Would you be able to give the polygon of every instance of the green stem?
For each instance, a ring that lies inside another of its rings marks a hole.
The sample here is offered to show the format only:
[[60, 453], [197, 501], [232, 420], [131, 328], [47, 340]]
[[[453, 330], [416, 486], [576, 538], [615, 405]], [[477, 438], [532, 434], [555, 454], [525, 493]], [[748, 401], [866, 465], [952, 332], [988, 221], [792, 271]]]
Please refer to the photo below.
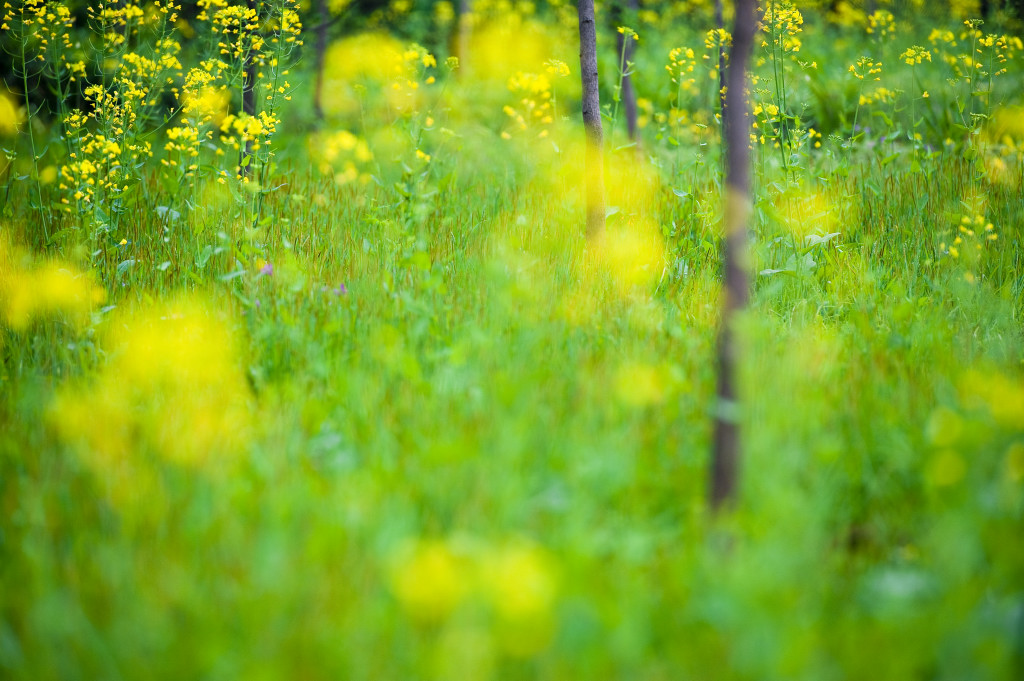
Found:
[[32, 108], [29, 96], [28, 73], [28, 64], [26, 52], [27, 37], [24, 33], [23, 27], [20, 43], [20, 52], [22, 68], [21, 72], [22, 78], [23, 93], [26, 109], [26, 122], [32, 158], [32, 182], [36, 190], [39, 211], [43, 219], [44, 240], [49, 242], [50, 213], [44, 207], [39, 176], [37, 149], [33, 127]]
[[621, 91], [625, 73], [625, 56], [627, 48], [627, 41], [631, 39], [631, 36], [623, 34], [622, 48], [620, 56], [620, 61], [618, 74], [618, 78], [613, 99], [614, 101], [613, 113], [609, 128], [609, 139], [614, 130], [617, 119], [617, 114], [621, 98]]

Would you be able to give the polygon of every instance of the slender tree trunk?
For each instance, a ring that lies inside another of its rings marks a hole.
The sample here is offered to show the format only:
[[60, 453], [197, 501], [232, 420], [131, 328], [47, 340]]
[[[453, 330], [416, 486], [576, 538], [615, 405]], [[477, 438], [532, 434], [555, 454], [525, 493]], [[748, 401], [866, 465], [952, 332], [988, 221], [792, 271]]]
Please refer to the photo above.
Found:
[[318, 123], [324, 120], [324, 114], [322, 104], [325, 56], [327, 48], [329, 24], [329, 12], [327, 0], [316, 0], [316, 4], [319, 23], [316, 28], [315, 35], [316, 36], [314, 62], [315, 77], [313, 106], [315, 119]]
[[596, 46], [596, 28], [594, 6], [594, 0], [578, 0], [578, 9], [580, 40], [580, 57], [582, 88], [582, 113], [586, 136], [586, 204], [587, 218], [586, 229], [588, 237], [595, 237], [603, 231], [605, 223], [603, 163], [603, 136], [599, 95], [599, 85]]
[[745, 267], [747, 243], [747, 222], [750, 214], [751, 194], [749, 139], [749, 121], [746, 91], [746, 73], [757, 25], [757, 0], [736, 0], [736, 14], [727, 75], [726, 104], [724, 115], [726, 158], [724, 221], [725, 235], [724, 276], [724, 306], [719, 334], [717, 364], [717, 403], [710, 482], [710, 498], [712, 509], [717, 510], [734, 503], [736, 499], [741, 440], [737, 422], [737, 400], [736, 380], [738, 353], [733, 324], [738, 312], [745, 308], [749, 299], [749, 283]]
[[469, 46], [472, 29], [471, 0], [459, 0], [458, 11], [456, 44], [455, 48], [457, 56], [459, 60], [459, 71], [463, 74], [468, 73], [469, 59]]
[[[633, 82], [628, 69], [628, 63], [632, 60], [635, 49], [635, 41], [620, 33], [617, 33], [617, 55], [624, 55], [624, 66], [627, 70], [623, 78], [620, 96], [623, 105], [629, 139], [634, 142], [638, 142], [637, 109], [637, 98]], [[625, 22], [627, 26], [634, 27], [638, 6], [638, 0], [626, 0]], [[616, 5], [617, 22], [621, 22], [623, 18], [620, 5]]]

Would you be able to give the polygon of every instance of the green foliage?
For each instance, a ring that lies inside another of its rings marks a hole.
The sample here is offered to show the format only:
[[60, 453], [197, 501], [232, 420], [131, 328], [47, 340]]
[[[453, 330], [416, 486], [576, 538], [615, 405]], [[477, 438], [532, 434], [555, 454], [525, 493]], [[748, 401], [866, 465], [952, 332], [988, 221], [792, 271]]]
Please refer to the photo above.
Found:
[[[180, 165], [191, 147], [164, 147], [172, 121], [139, 124], [132, 142], [151, 141], [153, 162], [132, 167], [130, 188], [106, 187], [104, 215], [60, 208], [70, 151], [66, 118], [53, 125], [0, 96], [0, 132], [5, 144], [0, 241], [0, 677], [15, 679], [131, 678], [486, 679], [564, 678], [847, 679], [1016, 679], [1024, 663], [1024, 294], [1020, 245], [1024, 223], [1018, 49], [998, 68], [968, 64], [958, 50], [997, 58], [999, 32], [959, 24], [929, 40], [928, 27], [812, 12], [768, 30], [754, 93], [753, 303], [741, 321], [744, 464], [740, 506], [726, 518], [710, 519], [705, 501], [720, 285], [720, 180], [717, 117], [717, 35], [707, 25], [687, 31], [642, 7], [631, 74], [642, 99], [641, 155], [620, 136], [608, 141], [608, 233], [588, 244], [582, 234], [582, 149], [571, 33], [561, 4], [536, 12], [486, 5], [474, 35], [505, 36], [511, 25], [523, 40], [475, 46], [462, 70], [421, 47], [376, 32], [339, 41], [327, 54], [325, 121], [307, 135], [309, 74], [296, 70], [293, 109], [274, 103], [273, 154], [241, 158], [207, 105], [196, 104], [194, 128], [210, 133], [196, 168]], [[613, 93], [622, 59], [606, 32], [604, 85]], [[83, 113], [81, 133], [123, 146], [126, 140]], [[195, 91], [237, 117], [240, 98], [204, 94], [194, 72]], [[248, 183], [237, 170], [247, 163], [259, 166]]]

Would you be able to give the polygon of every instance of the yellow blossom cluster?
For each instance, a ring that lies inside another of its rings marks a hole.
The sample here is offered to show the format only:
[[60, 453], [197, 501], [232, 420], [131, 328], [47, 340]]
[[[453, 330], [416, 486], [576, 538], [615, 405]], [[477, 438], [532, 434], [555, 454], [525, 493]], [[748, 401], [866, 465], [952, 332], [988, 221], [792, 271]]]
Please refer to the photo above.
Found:
[[60, 316], [73, 324], [80, 326], [89, 320], [90, 312], [105, 300], [105, 291], [97, 285], [89, 274], [81, 272], [72, 266], [56, 262], [35, 263], [24, 253], [12, 247], [4, 240], [0, 240], [0, 318], [10, 329], [23, 330], [34, 321]]
[[219, 127], [222, 135], [222, 142], [226, 145], [240, 151], [248, 145], [253, 152], [259, 151], [263, 144], [269, 144], [269, 140], [276, 132], [280, 122], [279, 118], [269, 111], [264, 110], [253, 116], [243, 113], [226, 115], [221, 122]]
[[[217, 47], [221, 57], [236, 61], [240, 61], [260, 52], [264, 45], [264, 39], [260, 32], [260, 16], [253, 6], [227, 4], [221, 0], [215, 0], [206, 4], [217, 7], [210, 16], [202, 12], [198, 18], [202, 21], [208, 18], [213, 34], [218, 37]], [[200, 7], [205, 4], [200, 1]]]
[[856, 26], [860, 27], [865, 25], [867, 21], [867, 16], [863, 10], [855, 6], [846, 0], [840, 0], [837, 2], [833, 3], [827, 15], [830, 22], [840, 26], [849, 27]]
[[320, 133], [310, 138], [309, 149], [321, 172], [325, 174], [332, 173], [336, 183], [340, 185], [352, 183], [357, 181], [364, 184], [370, 181], [371, 177], [366, 168], [374, 157], [366, 141], [347, 130], [336, 130], [338, 131]]
[[882, 104], [894, 102], [896, 98], [896, 93], [884, 87], [878, 87], [872, 91], [861, 93], [858, 99], [858, 106], [865, 106], [873, 104]]
[[[509, 91], [520, 97], [516, 108], [508, 104], [502, 109], [513, 124], [513, 129], [520, 132], [535, 130], [538, 137], [546, 137], [549, 133], [549, 126], [553, 123], [552, 94], [552, 83], [546, 73], [526, 73], [519, 71], [509, 79], [507, 85]], [[507, 139], [512, 135], [508, 130], [502, 134]]]
[[[1024, 48], [1024, 43], [1019, 36], [1004, 34], [985, 34], [980, 29], [981, 23], [977, 20], [967, 20], [958, 35], [949, 30], [934, 29], [927, 40], [933, 47], [933, 53], [949, 66], [955, 78], [964, 78], [969, 83], [978, 78], [1003, 76], [1007, 71], [1007, 66]], [[991, 75], [986, 69], [993, 68]], [[959, 46], [960, 50], [953, 50]]]
[[549, 647], [556, 632], [555, 608], [559, 587], [555, 563], [546, 551], [526, 542], [508, 542], [493, 544], [489, 542], [427, 539], [407, 541], [392, 553], [389, 569], [392, 593], [402, 610], [416, 623], [428, 626], [444, 625], [464, 609], [469, 617], [480, 618], [477, 623], [497, 645], [502, 653], [513, 658], [529, 658]]
[[882, 63], [874, 60], [868, 57], [861, 57], [856, 63], [851, 65], [848, 70], [851, 73], [859, 80], [867, 80], [879, 81], [882, 70]]
[[705, 65], [709, 66], [709, 79], [713, 80], [717, 79], [719, 75], [718, 71], [719, 63], [718, 56], [720, 52], [727, 64], [728, 57], [732, 43], [732, 35], [724, 29], [711, 29], [706, 32], [704, 43], [706, 51], [702, 56]]
[[867, 23], [866, 32], [875, 38], [880, 41], [894, 38], [896, 33], [895, 18], [891, 12], [883, 9], [873, 12], [867, 19]]
[[432, 85], [437, 81], [433, 73], [437, 66], [436, 58], [424, 47], [413, 42], [399, 52], [392, 54], [388, 70], [390, 77], [390, 90], [388, 94], [389, 104], [399, 113], [408, 115], [417, 112], [420, 107], [420, 85]]
[[138, 311], [119, 314], [100, 330], [100, 339], [105, 351], [105, 361], [89, 379], [59, 391], [48, 413], [50, 424], [63, 439], [76, 448], [81, 459], [104, 484], [113, 506], [121, 511], [138, 503], [149, 503], [161, 490], [159, 470], [165, 466], [182, 469], [190, 474], [219, 475], [233, 470], [253, 432], [252, 409], [247, 385], [238, 361], [231, 319], [213, 310], [224, 309], [188, 299], [180, 299]]
[[152, 156], [151, 144], [147, 141], [143, 141], [126, 150], [116, 139], [108, 138], [99, 133], [85, 132], [78, 138], [77, 149], [70, 154], [67, 163], [61, 166], [59, 187], [65, 194], [61, 201], [67, 211], [72, 211], [72, 200], [76, 207], [95, 206], [98, 194], [122, 192], [126, 187], [126, 174], [122, 158], [126, 157]]
[[919, 46], [912, 46], [904, 51], [899, 57], [908, 65], [914, 66], [920, 64], [924, 61], [932, 62], [931, 54], [926, 48]]
[[624, 26], [617, 27], [617, 32], [622, 35], [623, 35], [626, 40], [631, 39], [634, 41], [638, 41], [639, 37], [636, 31], [631, 28]]
[[670, 75], [671, 82], [676, 84], [679, 93], [696, 93], [696, 78], [694, 73], [697, 62], [697, 58], [693, 49], [688, 47], [676, 47], [669, 52], [669, 62], [665, 67]]
[[962, 261], [967, 269], [964, 273], [965, 280], [972, 284], [977, 280], [974, 270], [985, 247], [992, 244], [998, 240], [998, 234], [993, 224], [982, 213], [973, 215], [963, 215], [960, 220], [953, 229], [953, 239], [949, 242], [943, 241], [939, 247], [942, 252], [946, 254], [954, 261]]
[[766, 4], [760, 30], [769, 34], [768, 40], [763, 40], [760, 46], [773, 52], [792, 53], [799, 52], [802, 45], [799, 35], [802, 31], [804, 20], [800, 11], [788, 0], [771, 0]]

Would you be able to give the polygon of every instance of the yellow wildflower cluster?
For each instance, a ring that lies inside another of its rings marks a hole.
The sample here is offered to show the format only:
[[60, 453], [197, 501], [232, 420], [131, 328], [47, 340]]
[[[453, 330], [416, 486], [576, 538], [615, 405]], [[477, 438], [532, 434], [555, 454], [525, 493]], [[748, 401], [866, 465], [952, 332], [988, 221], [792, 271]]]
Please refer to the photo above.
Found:
[[[992, 75], [997, 76], [1004, 75], [1007, 71], [1006, 65], [1022, 51], [1024, 51], [1024, 41], [1018, 36], [1001, 35], [999, 36], [990, 35], [979, 41], [979, 45], [993, 49], [993, 56], [995, 63], [1000, 66]], [[977, 51], [981, 52], [980, 47]]]
[[920, 64], [924, 61], [931, 62], [932, 59], [931, 54], [927, 49], [921, 46], [913, 46], [903, 52], [900, 57], [906, 64], [912, 66]]
[[[143, 125], [158, 107], [164, 90], [180, 72], [182, 67], [178, 57], [182, 48], [170, 35], [169, 25], [177, 20], [178, 7], [170, 2], [154, 4], [148, 16], [136, 5], [101, 5], [87, 8], [94, 30], [104, 36], [102, 66], [113, 75], [107, 80], [85, 85], [81, 91], [88, 106], [83, 110], [66, 111], [61, 122], [69, 155], [60, 170], [62, 196], [60, 200], [67, 212], [86, 206], [93, 209], [110, 195], [123, 191], [138, 178], [139, 171], [152, 155], [152, 143], [144, 137]], [[80, 61], [68, 61], [68, 54], [63, 50], [59, 55], [72, 81], [86, 78], [85, 64]], [[148, 25], [155, 27], [156, 35], [151, 41], [142, 39], [137, 33]], [[150, 45], [147, 53], [119, 48], [136, 42]]]
[[753, 107], [752, 112], [753, 119], [752, 124], [751, 142], [763, 145], [773, 141], [774, 146], [779, 147], [778, 136], [782, 122], [780, 115], [782, 112], [779, 106], [769, 101], [771, 94], [768, 90], [759, 89], [755, 92], [762, 101]]
[[[706, 32], [704, 43], [706, 50], [713, 54], [717, 53], [719, 47], [727, 48], [732, 46], [732, 36], [730, 32], [724, 29], [717, 28], [711, 29]], [[704, 59], [708, 58], [707, 54]]]
[[277, 127], [280, 122], [279, 118], [269, 111], [264, 110], [253, 116], [243, 113], [226, 115], [221, 122], [219, 127], [222, 135], [222, 143], [240, 151], [248, 146], [254, 153], [260, 150], [264, 144], [269, 144], [271, 138], [277, 131]]
[[128, 178], [124, 167], [125, 159], [135, 159], [152, 156], [151, 142], [143, 141], [126, 148], [115, 140], [98, 133], [82, 132], [77, 139], [76, 151], [70, 152], [68, 162], [61, 167], [59, 189], [66, 193], [60, 201], [69, 213], [72, 209], [72, 200], [77, 207], [94, 206], [103, 193], [116, 193], [125, 189]]
[[227, 64], [219, 60], [208, 60], [201, 63], [201, 67], [191, 69], [187, 75], [182, 90], [182, 104], [181, 111], [186, 121], [200, 126], [210, 123], [218, 125], [229, 112], [231, 99], [225, 83], [218, 81], [229, 68]]
[[223, 309], [185, 299], [157, 305], [153, 308], [116, 316], [100, 335], [107, 360], [91, 381], [62, 389], [51, 406], [48, 419], [63, 439], [77, 446], [80, 457], [106, 485], [111, 499], [118, 508], [143, 500], [133, 492], [138, 490], [137, 483], [153, 486], [145, 492], [160, 494], [159, 474], [151, 478], [160, 461], [193, 473], [215, 474], [230, 471], [237, 462], [254, 430], [248, 387], [236, 357], [236, 345], [229, 319], [210, 310]]
[[954, 228], [952, 241], [947, 244], [944, 240], [940, 245], [940, 250], [948, 255], [953, 261], [962, 260], [968, 268], [963, 277], [971, 284], [977, 279], [972, 269], [976, 264], [984, 248], [988, 245], [998, 240], [998, 235], [993, 224], [986, 219], [983, 214], [963, 215], [959, 222]]
[[[792, 53], [799, 52], [803, 41], [798, 37], [802, 30], [804, 20], [800, 11], [788, 0], [771, 0], [766, 5], [762, 19], [761, 30], [770, 35], [768, 40], [763, 40], [760, 46], [773, 52]], [[769, 47], [769, 41], [773, 44]]]
[[624, 26], [617, 27], [617, 32], [622, 35], [623, 35], [626, 40], [631, 39], [635, 41], [639, 41], [639, 37], [636, 31], [631, 28]]
[[863, 10], [855, 6], [846, 0], [839, 0], [839, 2], [833, 3], [828, 12], [828, 17], [829, 21], [837, 25], [847, 27], [858, 26], [864, 26], [867, 22], [867, 16]]
[[51, 1], [42, 6], [42, 11], [39, 15], [38, 30], [37, 36], [40, 42], [38, 59], [45, 62], [47, 52], [57, 57], [72, 47], [70, 31], [74, 23], [70, 10], [64, 3]]
[[80, 326], [88, 322], [91, 311], [105, 300], [105, 291], [97, 285], [89, 274], [80, 272], [72, 266], [56, 262], [35, 263], [24, 253], [12, 247], [4, 240], [0, 240], [0, 318], [10, 329], [23, 330], [34, 321], [60, 316], [73, 324]]
[[555, 59], [551, 59], [545, 63], [546, 71], [549, 75], [559, 78], [569, 76], [571, 72], [569, 66], [563, 61]]
[[858, 80], [867, 80], [879, 81], [882, 70], [882, 63], [874, 60], [868, 57], [861, 57], [857, 62], [849, 67], [848, 71], [854, 75]]
[[59, 46], [70, 46], [70, 38], [66, 31], [73, 26], [74, 21], [69, 8], [60, 2], [39, 0], [23, 0], [14, 4], [6, 1], [3, 6], [3, 13], [0, 17], [0, 30], [20, 33], [20, 37], [26, 41], [36, 42], [37, 59], [42, 60], [50, 45], [55, 43]]
[[412, 43], [396, 54], [391, 55], [390, 73], [391, 79], [389, 98], [390, 105], [399, 113], [410, 114], [417, 112], [420, 107], [420, 85], [433, 85], [436, 81], [433, 71], [437, 66], [436, 58], [425, 48], [418, 44]]
[[499, 648], [503, 654], [515, 658], [528, 658], [540, 653], [550, 645], [555, 633], [555, 608], [558, 591], [558, 582], [553, 561], [548, 554], [536, 546], [522, 542], [512, 542], [496, 545], [468, 540], [461, 541], [419, 540], [403, 544], [391, 557], [390, 572], [391, 589], [400, 606], [415, 622], [426, 625], [446, 624], [462, 608]]
[[[542, 138], [548, 136], [550, 127], [554, 121], [552, 98], [552, 82], [547, 73], [526, 73], [519, 71], [509, 79], [507, 85], [509, 91], [520, 97], [517, 108], [507, 104], [503, 110], [513, 124], [513, 129], [520, 132], [537, 131], [536, 136]], [[551, 71], [560, 74], [568, 71], [568, 66], [559, 62], [551, 67]], [[506, 130], [501, 135], [507, 139], [511, 137], [511, 133]]]
[[686, 47], [678, 47], [671, 50], [669, 54], [669, 62], [665, 67], [670, 75], [671, 82], [677, 85], [678, 93], [696, 93], [695, 85], [696, 81], [694, 73], [697, 62], [696, 56], [693, 49]]
[[143, 5], [136, 2], [114, 3], [104, 1], [87, 6], [87, 14], [92, 31], [101, 37], [103, 50], [108, 58], [118, 58], [134, 46], [139, 49], [148, 42], [142, 34], [147, 31], [153, 32], [157, 43], [167, 37], [179, 19], [180, 5], [175, 4], [173, 0], [163, 2], [157, 0], [151, 4]]
[[[169, 152], [167, 158], [161, 159], [162, 164], [173, 167], [177, 166], [183, 162], [188, 172], [193, 171], [198, 167], [194, 160], [198, 158], [200, 134], [198, 128], [190, 125], [180, 125], [167, 129], [167, 141], [164, 149]], [[187, 159], [182, 162], [178, 159]]]
[[[1024, 430], [1024, 384], [1018, 376], [1008, 376], [1004, 373], [971, 369], [958, 382], [958, 394], [962, 405], [968, 409], [986, 411], [998, 427], [1018, 432]], [[1021, 472], [1021, 468], [1015, 467], [1014, 473]], [[1019, 479], [1023, 476], [1014, 475]], [[1021, 463], [1019, 458], [1017, 464]]]
[[[213, 140], [215, 127], [220, 126], [228, 115], [231, 98], [222, 79], [230, 66], [217, 58], [202, 62], [199, 68], [190, 69], [181, 90], [182, 114], [179, 125], [168, 128], [166, 135], [167, 139], [164, 148], [168, 153], [160, 162], [167, 167], [181, 167], [186, 177], [197, 171], [201, 144]], [[216, 147], [217, 155], [223, 155], [223, 149]]]
[[[187, 157], [197, 158], [197, 151], [214, 138], [215, 130], [219, 130], [221, 146], [239, 151], [239, 160], [234, 175], [247, 183], [250, 179], [249, 167], [252, 161], [243, 159], [244, 154], [252, 154], [262, 168], [268, 161], [273, 137], [280, 122], [277, 106], [279, 102], [291, 100], [292, 85], [287, 81], [292, 52], [302, 45], [301, 34], [302, 27], [296, 0], [275, 0], [265, 3], [239, 4], [224, 0], [200, 0], [197, 21], [206, 26], [215, 41], [216, 56], [201, 63], [201, 68], [191, 71], [181, 93], [182, 128], [176, 140], [168, 139], [167, 150]], [[230, 92], [239, 86], [240, 79], [243, 91], [260, 95], [245, 101], [243, 111], [232, 114]], [[186, 174], [199, 167], [193, 162], [184, 168]], [[211, 143], [217, 155], [223, 155], [223, 149]]]
[[878, 40], [882, 41], [887, 39], [892, 40], [895, 36], [896, 30], [894, 14], [886, 10], [878, 10], [867, 17], [867, 23], [866, 32]]
[[864, 106], [874, 104], [882, 104], [894, 102], [896, 98], [896, 93], [884, 87], [879, 87], [872, 91], [861, 93], [858, 100], [858, 106]]
[[957, 44], [957, 37], [951, 30], [945, 29], [936, 29], [931, 30], [927, 41], [934, 46], [943, 45], [947, 45], [954, 48]]
[[203, 10], [197, 18], [201, 21], [208, 21], [213, 34], [218, 37], [217, 47], [221, 56], [234, 61], [241, 61], [261, 51], [264, 45], [264, 39], [260, 32], [260, 16], [254, 7], [228, 4], [223, 0], [200, 0], [199, 5]]
[[[975, 457], [963, 456], [963, 446], [973, 447], [976, 436], [969, 434], [974, 429], [990, 433], [1000, 430], [1016, 433], [1024, 432], [1024, 384], [1019, 376], [1009, 375], [1001, 371], [978, 367], [967, 370], [957, 381], [958, 410], [941, 405], [934, 409], [927, 424], [926, 434], [935, 451], [925, 471], [926, 480], [934, 487], [950, 487], [960, 484], [970, 473], [975, 464]], [[1009, 483], [1015, 485], [1024, 481], [1024, 444], [1016, 439], [1003, 452], [1002, 474]]]
[[366, 141], [347, 130], [320, 133], [310, 138], [309, 146], [310, 151], [321, 172], [325, 174], [332, 173], [336, 183], [342, 185], [358, 181], [364, 184], [370, 181], [371, 177], [366, 170], [366, 165], [373, 161], [373, 155]]
[[[977, 20], [968, 20], [963, 23], [965, 27], [958, 35], [948, 30], [933, 30], [928, 39], [932, 46], [936, 56], [941, 55], [942, 61], [948, 65], [956, 78], [963, 78], [970, 82], [975, 79], [989, 76], [988, 65], [995, 69], [990, 75], [994, 77], [1004, 75], [1007, 71], [1007, 66], [1024, 48], [1024, 42], [1020, 37], [1012, 35], [984, 34], [980, 29], [981, 23]], [[952, 50], [959, 45], [961, 51]], [[968, 51], [961, 50], [969, 45]]]

